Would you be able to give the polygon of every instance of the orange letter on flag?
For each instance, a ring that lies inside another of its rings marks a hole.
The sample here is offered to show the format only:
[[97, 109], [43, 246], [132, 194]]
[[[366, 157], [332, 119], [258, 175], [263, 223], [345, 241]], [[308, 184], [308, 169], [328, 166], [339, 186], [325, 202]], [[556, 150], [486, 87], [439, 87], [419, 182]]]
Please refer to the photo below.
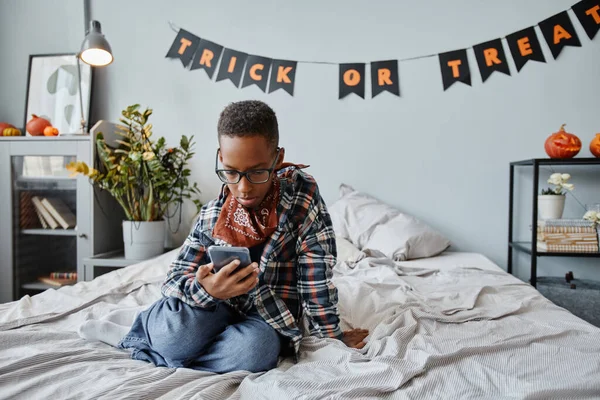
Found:
[[250, 68], [249, 73], [250, 76], [253, 80], [258, 81], [262, 80], [262, 76], [256, 73], [257, 70], [262, 70], [264, 69], [264, 65], [262, 64], [255, 64]]
[[562, 39], [570, 39], [572, 36], [563, 28], [559, 25], [555, 25], [554, 30], [554, 44], [558, 44]]
[[501, 64], [501, 62], [498, 58], [498, 50], [494, 48], [484, 49], [484, 56], [486, 61], [486, 65], [489, 67], [493, 65], [494, 64]]
[[456, 78], [460, 77], [459, 67], [462, 63], [461, 60], [454, 60], [448, 62], [448, 67], [449, 65], [452, 69], [453, 77]]
[[204, 49], [200, 60], [200, 65], [205, 65], [210, 68], [211, 66], [211, 61], [213, 58], [214, 57], [214, 53], [210, 50], [206, 49]]
[[392, 85], [392, 82], [390, 78], [391, 74], [390, 70], [386, 68], [383, 68], [378, 70], [378, 85], [381, 86], [388, 85]]
[[522, 56], [526, 56], [533, 53], [533, 52], [530, 45], [528, 37], [523, 37], [517, 41], [520, 53]]
[[289, 77], [287, 75], [292, 69], [292, 67], [289, 67], [279, 66], [276, 81], [279, 83], [284, 82], [289, 84], [291, 81]]
[[228, 72], [231, 73], [234, 71], [236, 62], [237, 61], [237, 57], [231, 57], [230, 62], [228, 68]]
[[593, 18], [596, 23], [596, 24], [600, 24], [600, 14], [597, 12], [600, 10], [600, 6], [597, 5], [592, 8], [586, 11], [586, 15], [592, 15]]
[[344, 83], [348, 86], [355, 86], [359, 84], [361, 80], [361, 76], [360, 76], [359, 72], [354, 69], [349, 69], [344, 73], [343, 77]]
[[181, 45], [178, 51], [178, 55], [179, 53], [180, 55], [184, 53], [187, 47], [189, 47], [192, 43], [191, 41], [185, 38], [182, 38], [180, 39]]

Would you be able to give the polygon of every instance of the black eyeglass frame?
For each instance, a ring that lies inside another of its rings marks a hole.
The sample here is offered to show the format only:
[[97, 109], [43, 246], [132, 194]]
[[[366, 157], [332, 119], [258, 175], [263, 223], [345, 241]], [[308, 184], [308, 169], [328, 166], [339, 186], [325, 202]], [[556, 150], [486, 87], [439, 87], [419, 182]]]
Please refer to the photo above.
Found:
[[[251, 184], [262, 184], [268, 182], [271, 177], [280, 154], [281, 149], [279, 146], [276, 150], [277, 154], [270, 168], [264, 169], [256, 169], [250, 170], [243, 172], [237, 170], [231, 169], [218, 169], [219, 156], [220, 148], [217, 149], [215, 163], [215, 172], [219, 178], [223, 183], [230, 184], [238, 184], [244, 176]], [[255, 182], [250, 178], [249, 174], [259, 172], [263, 172], [268, 171], [268, 176], [265, 181], [259, 182]], [[221, 177], [220, 172], [227, 172], [232, 173], [234, 172], [238, 174], [238, 180], [234, 182], [225, 179], [225, 180]]]

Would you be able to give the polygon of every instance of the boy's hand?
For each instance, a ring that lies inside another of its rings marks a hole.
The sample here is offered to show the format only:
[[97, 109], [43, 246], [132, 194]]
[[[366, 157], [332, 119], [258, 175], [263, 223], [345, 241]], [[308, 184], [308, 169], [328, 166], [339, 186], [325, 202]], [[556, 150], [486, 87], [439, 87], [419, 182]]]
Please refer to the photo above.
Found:
[[200, 266], [196, 274], [196, 278], [209, 295], [217, 299], [226, 300], [246, 293], [257, 285], [259, 269], [257, 263], [253, 263], [246, 267], [234, 273], [234, 271], [239, 265], [239, 260], [235, 260], [222, 268], [217, 273], [211, 274], [210, 272], [213, 268], [213, 263]]
[[365, 342], [363, 340], [369, 333], [369, 331], [364, 329], [351, 329], [353, 330], [343, 331], [343, 342], [349, 347], [359, 349], [363, 348], [365, 346]]

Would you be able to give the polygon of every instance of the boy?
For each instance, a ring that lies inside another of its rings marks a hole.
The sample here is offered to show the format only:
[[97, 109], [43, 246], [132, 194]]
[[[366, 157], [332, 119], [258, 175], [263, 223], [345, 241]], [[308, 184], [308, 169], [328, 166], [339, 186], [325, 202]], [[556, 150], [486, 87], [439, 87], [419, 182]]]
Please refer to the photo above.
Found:
[[[284, 149], [278, 147], [279, 134], [276, 116], [272, 109], [260, 101], [242, 101], [228, 105], [220, 115], [218, 126], [219, 149], [216, 158], [216, 173], [224, 184], [218, 197], [204, 206], [196, 223], [171, 267], [161, 289], [164, 297], [137, 316], [130, 331], [119, 343], [120, 348], [132, 348], [132, 358], [153, 362], [156, 366], [184, 367], [221, 373], [237, 370], [257, 372], [276, 368], [279, 354], [297, 354], [302, 336], [301, 321], [304, 314], [311, 335], [340, 339], [350, 347], [363, 348], [367, 330], [356, 329], [342, 333], [339, 322], [337, 290], [331, 282], [332, 270], [336, 260], [335, 237], [330, 218], [315, 181], [298, 166], [284, 163]], [[229, 245], [249, 248], [253, 263], [236, 272], [237, 260], [214, 273], [205, 249], [212, 245]]]

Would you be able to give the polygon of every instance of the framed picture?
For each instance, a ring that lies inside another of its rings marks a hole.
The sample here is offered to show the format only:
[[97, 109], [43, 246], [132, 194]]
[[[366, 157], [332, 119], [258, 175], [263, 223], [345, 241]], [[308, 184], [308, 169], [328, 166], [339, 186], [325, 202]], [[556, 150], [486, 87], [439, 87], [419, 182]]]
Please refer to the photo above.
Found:
[[[29, 62], [29, 72], [28, 77], [24, 127], [34, 114], [49, 120], [54, 127], [58, 129], [61, 135], [81, 134], [81, 124], [82, 112], [80, 102], [79, 93], [81, 89], [84, 113], [83, 117], [88, 121], [90, 113], [92, 82], [92, 67], [78, 60], [75, 53], [66, 53], [64, 54], [52, 54], [30, 55]], [[80, 76], [78, 72], [78, 61], [80, 65]]]

